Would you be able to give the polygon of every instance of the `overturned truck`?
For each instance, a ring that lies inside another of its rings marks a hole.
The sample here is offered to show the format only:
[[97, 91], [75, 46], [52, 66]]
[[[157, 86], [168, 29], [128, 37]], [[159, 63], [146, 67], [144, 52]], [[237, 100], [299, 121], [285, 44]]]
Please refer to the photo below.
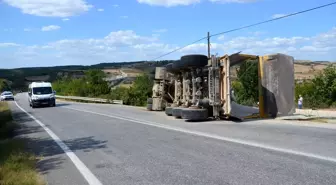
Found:
[[[282, 54], [276, 54], [264, 56], [259, 56], [236, 53], [232, 55], [227, 55], [220, 57], [212, 56], [209, 58], [204, 55], [190, 55], [182, 56], [180, 60], [162, 67], [156, 68], [153, 90], [153, 96], [148, 101], [147, 109], [155, 111], [165, 111], [166, 115], [193, 121], [206, 120], [210, 118], [217, 119], [237, 118], [242, 120], [247, 118], [256, 117], [266, 118], [269, 117], [276, 117], [280, 115], [289, 115], [293, 114], [295, 110], [294, 99], [294, 61], [293, 57]], [[259, 94], [259, 107], [252, 107], [241, 105], [235, 102], [232, 94], [230, 74], [230, 68], [248, 60], [258, 60]]]

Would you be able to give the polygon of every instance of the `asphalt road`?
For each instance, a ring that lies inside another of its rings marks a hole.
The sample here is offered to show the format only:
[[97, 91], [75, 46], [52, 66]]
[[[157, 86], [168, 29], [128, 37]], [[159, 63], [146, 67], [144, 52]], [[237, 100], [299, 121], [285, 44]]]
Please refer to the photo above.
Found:
[[43, 158], [37, 166], [50, 185], [115, 184], [139, 184], [150, 185], [173, 184], [208, 185], [215, 184], [226, 185], [257, 185], [284, 184], [288, 185], [309, 184], [327, 185], [336, 184], [336, 127], [300, 126], [293, 124], [284, 124], [280, 121], [268, 120], [237, 123], [228, 121], [200, 122], [187, 122], [167, 117], [161, 112], [148, 112], [141, 108], [130, 107], [118, 105], [105, 105], [64, 102], [58, 102], [56, 107], [37, 108], [33, 109], [29, 107], [26, 94], [18, 94], [15, 102], [10, 103], [15, 120], [24, 126], [19, 133], [21, 137], [26, 137], [29, 142], [29, 148]]

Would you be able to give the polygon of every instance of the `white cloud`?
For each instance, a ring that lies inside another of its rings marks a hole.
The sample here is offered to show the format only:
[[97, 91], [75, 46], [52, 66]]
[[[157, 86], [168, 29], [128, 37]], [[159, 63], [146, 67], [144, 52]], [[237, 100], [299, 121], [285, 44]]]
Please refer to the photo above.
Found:
[[62, 21], [69, 21], [71, 19], [67, 18], [63, 18]]
[[316, 37], [315, 38], [314, 42], [313, 44], [318, 47], [336, 47], [336, 27], [333, 28], [329, 31], [325, 33], [321, 34]]
[[274, 19], [282, 17], [288, 15], [286, 14], [274, 14], [273, 16], [272, 14], [272, 19]]
[[[102, 62], [127, 61], [135, 61], [145, 59], [149, 60], [163, 53], [168, 52], [175, 47], [160, 42], [157, 38], [150, 36], [143, 36], [137, 35], [133, 30], [119, 30], [121, 31], [112, 32], [105, 37], [96, 39], [70, 40], [60, 40], [43, 45], [31, 46], [22, 46], [13, 53], [8, 54], [8, 52], [0, 53], [0, 58], [6, 58], [7, 60], [10, 58], [12, 62], [9, 67], [28, 66], [42, 66], [74, 64], [90, 64]], [[12, 57], [14, 53], [17, 57]]]
[[[224, 52], [229, 53], [233, 53], [241, 51], [244, 53], [260, 55], [270, 54], [275, 53], [284, 53], [293, 56], [297, 59], [324, 60], [330, 60], [334, 61], [336, 58], [336, 27], [327, 32], [319, 34], [315, 36], [307, 37], [272, 37], [261, 39], [257, 36], [245, 37], [237, 37], [230, 39], [224, 37], [216, 43], [212, 43], [211, 50], [213, 54], [217, 52], [221, 54]], [[188, 46], [180, 51], [185, 54], [190, 53], [201, 53], [206, 54], [207, 50], [207, 44], [203, 43], [199, 43]]]
[[97, 9], [97, 11], [102, 12], [105, 10], [101, 8], [99, 9]]
[[115, 5], [111, 5], [116, 8], [120, 6], [117, 4], [113, 4]]
[[41, 31], [51, 31], [58, 30], [62, 27], [55, 25], [48, 25], [50, 26], [45, 26], [41, 28]]
[[[275, 52], [285, 52], [286, 48], [293, 47], [297, 47], [310, 42], [311, 38], [299, 37], [291, 37], [287, 38], [283, 37], [274, 37], [261, 39], [257, 37], [236, 37], [231, 39], [227, 39], [224, 37], [218, 42], [211, 42], [211, 49], [217, 52], [221, 53], [224, 51], [230, 53], [234, 53], [240, 51], [255, 54], [263, 54]], [[199, 52], [203, 53], [206, 52], [207, 44], [203, 43], [191, 45], [187, 47], [182, 50], [183, 52], [187, 51], [188, 52]]]
[[18, 8], [23, 12], [21, 13], [39, 16], [54, 17], [68, 17], [80, 14], [87, 11], [91, 8], [93, 7], [93, 6], [89, 4], [84, 0], [29, 0], [4, 0], [2, 1], [13, 7]]
[[[192, 5], [197, 4], [201, 2], [201, 0], [137, 0], [139, 4], [140, 3], [147, 4], [154, 6], [163, 6], [167, 7], [182, 6]], [[246, 3], [258, 1], [256, 0], [207, 0], [213, 3]]]
[[[0, 43], [0, 57], [9, 61], [6, 67], [41, 66], [79, 64], [85, 65], [103, 62], [135, 61], [144, 60], [150, 60], [178, 48], [180, 45], [165, 43], [160, 41], [159, 37], [151, 35], [147, 36], [137, 34], [131, 30], [121, 30], [113, 32], [102, 38], [96, 38], [77, 40], [61, 40], [42, 45], [31, 45], [26, 46], [13, 43]], [[322, 60], [330, 60], [335, 61], [336, 57], [336, 27], [326, 32], [308, 37], [275, 37], [261, 38], [257, 36], [243, 36], [231, 38], [224, 38], [211, 43], [211, 53], [214, 54], [218, 53], [219, 55], [230, 54], [240, 51], [244, 53], [260, 55], [276, 53], [284, 53], [293, 56], [297, 59]], [[204, 42], [191, 45], [177, 52], [160, 59], [178, 59], [181, 55], [198, 53], [207, 54], [207, 44]]]
[[120, 18], [127, 19], [129, 17], [125, 15], [124, 16], [120, 16]]
[[0, 47], [15, 47], [20, 46], [20, 44], [12, 43], [0, 43]]
[[224, 40], [226, 37], [223, 35], [221, 35], [216, 39], [220, 40]]

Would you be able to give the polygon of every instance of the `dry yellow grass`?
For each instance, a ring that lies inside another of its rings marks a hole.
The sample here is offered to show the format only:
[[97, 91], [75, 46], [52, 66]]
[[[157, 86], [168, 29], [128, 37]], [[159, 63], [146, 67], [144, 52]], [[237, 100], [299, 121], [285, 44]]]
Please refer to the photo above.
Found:
[[0, 185], [44, 185], [46, 184], [36, 170], [36, 163], [37, 159], [33, 154], [25, 152], [24, 149], [25, 141], [21, 139], [14, 139], [9, 137], [13, 131], [16, 127], [12, 121], [12, 119], [8, 105], [6, 102], [0, 102], [0, 131], [2, 139], [2, 141], [0, 137]]
[[103, 69], [104, 73], [108, 74], [108, 76], [114, 76], [121, 75], [121, 73], [119, 69]]
[[298, 64], [294, 64], [295, 73], [306, 73], [310, 71], [311, 70], [312, 70], [311, 66]]
[[122, 71], [126, 73], [142, 73], [144, 72], [138, 69], [128, 68], [122, 68]]
[[126, 68], [122, 68], [120, 69], [104, 69], [102, 70], [106, 73], [109, 73], [109, 75], [118, 76], [116, 75], [121, 75], [123, 74], [119, 71], [122, 71], [128, 75], [128, 77], [134, 77], [138, 76], [144, 72], [138, 69]]
[[314, 70], [319, 71], [320, 71], [326, 68], [327, 66], [326, 65], [318, 64], [313, 66]]
[[300, 64], [294, 64], [295, 78], [296, 79], [311, 79], [315, 77], [320, 72], [327, 67], [327, 65], [319, 64], [304, 65]]

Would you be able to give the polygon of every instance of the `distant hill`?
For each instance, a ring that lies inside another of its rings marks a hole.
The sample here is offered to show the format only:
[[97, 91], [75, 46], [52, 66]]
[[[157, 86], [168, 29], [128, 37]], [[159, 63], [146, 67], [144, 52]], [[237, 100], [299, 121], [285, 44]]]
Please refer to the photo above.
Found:
[[[28, 84], [33, 81], [50, 81], [52, 82], [58, 79], [66, 76], [74, 78], [79, 78], [83, 76], [85, 70], [92, 69], [101, 69], [110, 77], [120, 75], [120, 68], [125, 73], [132, 79], [139, 74], [144, 73], [153, 74], [156, 66], [157, 67], [163, 66], [169, 63], [174, 62], [174, 60], [165, 60], [161, 61], [156, 61], [152, 62], [148, 61], [124, 62], [118, 63], [102, 63], [88, 66], [80, 65], [59, 66], [49, 67], [35, 67], [27, 68], [5, 69], [0, 69], [0, 79], [5, 79], [8, 81], [10, 81], [14, 90], [25, 90]], [[295, 71], [295, 79], [311, 79], [317, 74], [324, 69], [327, 65], [332, 64], [336, 65], [336, 63], [332, 63], [327, 61], [318, 61], [300, 60], [296, 60], [294, 65]], [[231, 73], [236, 73], [233, 69]]]
[[25, 90], [30, 82], [35, 81], [48, 81], [52, 82], [56, 80], [66, 76], [74, 78], [79, 78], [83, 76], [85, 70], [92, 69], [102, 69], [108, 73], [108, 69], [112, 70], [115, 69], [119, 69], [123, 68], [131, 70], [135, 73], [139, 73], [139, 71], [146, 73], [154, 73], [155, 67], [163, 66], [169, 63], [174, 62], [174, 60], [165, 60], [161, 61], [156, 61], [152, 62], [146, 61], [126, 62], [114, 63], [103, 63], [92, 65], [87, 66], [81, 65], [57, 66], [49, 67], [30, 67], [26, 68], [4, 69], [0, 69], [0, 79], [4, 79], [12, 83], [12, 90]]

